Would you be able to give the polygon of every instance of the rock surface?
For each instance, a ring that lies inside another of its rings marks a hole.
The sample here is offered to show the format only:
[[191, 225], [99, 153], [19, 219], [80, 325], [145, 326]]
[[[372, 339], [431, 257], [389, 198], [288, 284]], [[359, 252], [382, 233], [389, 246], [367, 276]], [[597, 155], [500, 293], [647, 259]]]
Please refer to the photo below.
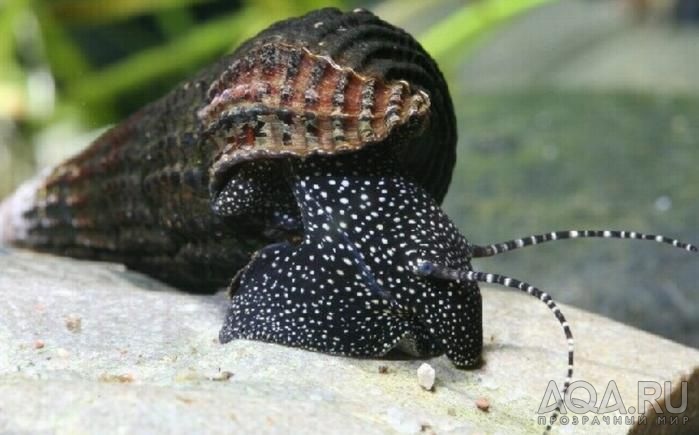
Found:
[[[453, 368], [444, 356], [428, 361], [436, 371], [435, 391], [426, 391], [418, 385], [416, 369], [424, 361], [400, 359], [355, 360], [243, 340], [220, 346], [216, 338], [226, 307], [225, 295], [205, 296], [182, 293], [118, 265], [75, 260], [0, 248], [0, 433], [288, 433], [316, 433], [330, 429], [334, 433], [541, 433], [536, 414], [549, 380], [561, 382], [566, 362], [566, 348], [560, 327], [547, 309], [538, 300], [508, 291], [484, 288], [485, 364], [478, 370], [462, 371]], [[600, 397], [610, 380], [614, 380], [627, 407], [637, 405], [637, 381], [668, 381], [690, 371], [699, 359], [698, 351], [585, 312], [562, 306], [576, 337], [576, 377], [594, 384]], [[607, 433], [624, 433], [629, 426], [600, 423], [595, 426], [570, 425], [556, 429], [561, 433], [586, 430]]]

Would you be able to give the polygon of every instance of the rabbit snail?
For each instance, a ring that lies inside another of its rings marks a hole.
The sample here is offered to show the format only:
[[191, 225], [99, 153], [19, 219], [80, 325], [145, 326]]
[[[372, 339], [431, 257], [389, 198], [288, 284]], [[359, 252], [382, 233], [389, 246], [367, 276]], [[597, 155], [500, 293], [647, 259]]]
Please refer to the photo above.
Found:
[[397, 347], [419, 356], [445, 355], [459, 367], [476, 366], [482, 351], [481, 299], [478, 282], [494, 283], [524, 291], [542, 300], [559, 320], [569, 345], [564, 395], [573, 373], [573, 337], [565, 318], [550, 296], [529, 284], [508, 277], [473, 271], [470, 260], [552, 240], [585, 237], [651, 239], [696, 252], [696, 247], [659, 236], [623, 231], [562, 231], [480, 247], [467, 241], [439, 207], [448, 187], [455, 158], [456, 130], [453, 109], [447, 86], [435, 62], [411, 36], [361, 8], [345, 14], [335, 9], [324, 9], [272, 25], [209, 68], [103, 134], [86, 150], [21, 188], [0, 209], [2, 239], [15, 245], [77, 257], [117, 261], [185, 289], [210, 292], [230, 282], [231, 302], [220, 336], [221, 343], [245, 337], [335, 354], [362, 357], [378, 357]]

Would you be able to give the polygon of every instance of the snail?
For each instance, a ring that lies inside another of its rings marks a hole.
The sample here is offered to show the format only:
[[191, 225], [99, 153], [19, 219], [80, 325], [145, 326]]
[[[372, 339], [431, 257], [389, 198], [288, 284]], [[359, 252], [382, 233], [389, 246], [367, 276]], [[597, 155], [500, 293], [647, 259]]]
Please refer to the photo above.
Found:
[[569, 346], [564, 396], [573, 374], [573, 336], [564, 316], [548, 294], [520, 280], [472, 270], [470, 260], [552, 240], [585, 237], [649, 239], [696, 252], [697, 248], [672, 239], [638, 233], [606, 231], [562, 231], [480, 247], [469, 242], [439, 207], [449, 184], [455, 160], [456, 128], [454, 112], [447, 85], [435, 62], [411, 36], [361, 8], [345, 14], [335, 9], [324, 9], [272, 25], [206, 70], [103, 134], [88, 149], [19, 189], [0, 209], [2, 239], [15, 245], [77, 257], [117, 261], [184, 289], [209, 292], [230, 283], [231, 303], [218, 339], [223, 343], [239, 338], [250, 338], [329, 353], [359, 357], [381, 357], [395, 347], [421, 357], [445, 354], [458, 368], [479, 365], [482, 349], [481, 297], [478, 282], [494, 283], [524, 291], [543, 301], [559, 320]]
[[[222, 59], [98, 137], [90, 147], [22, 188], [6, 208], [2, 238], [18, 245], [79, 257], [118, 261], [181, 288], [210, 292], [227, 285], [233, 272], [246, 264], [251, 253], [275, 240], [277, 226], [292, 227], [293, 217], [299, 215], [290, 190], [278, 176], [281, 162], [289, 157], [353, 152], [368, 144], [382, 142], [382, 146], [400, 146], [399, 159], [406, 171], [414, 176], [439, 202], [445, 196], [455, 159], [456, 129], [452, 105], [444, 79], [433, 61], [407, 33], [382, 21], [367, 11], [342, 13], [335, 9], [322, 9], [302, 17], [276, 23]], [[231, 206], [230, 198], [237, 190], [257, 193], [245, 196], [251, 201], [247, 211]]]

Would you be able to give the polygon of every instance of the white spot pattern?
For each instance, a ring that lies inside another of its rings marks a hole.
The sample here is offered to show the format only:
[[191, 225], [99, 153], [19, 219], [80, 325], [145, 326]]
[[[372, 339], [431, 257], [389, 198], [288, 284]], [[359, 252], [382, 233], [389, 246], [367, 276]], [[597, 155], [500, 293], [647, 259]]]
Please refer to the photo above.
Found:
[[[258, 339], [330, 353], [355, 356], [381, 356], [396, 346], [403, 340], [411, 340], [418, 354], [427, 356], [445, 353], [458, 366], [472, 365], [479, 360], [482, 345], [481, 298], [476, 282], [449, 282], [422, 277], [413, 272], [419, 259], [425, 259], [459, 269], [470, 269], [468, 244], [424, 189], [401, 176], [389, 152], [381, 147], [369, 147], [366, 151], [330, 158], [318, 157], [292, 161], [293, 175], [290, 182], [303, 221], [303, 239], [297, 246], [286, 242], [269, 246], [258, 252], [234, 285], [235, 293], [220, 337], [223, 342], [238, 338]], [[292, 291], [292, 286], [305, 292]]]

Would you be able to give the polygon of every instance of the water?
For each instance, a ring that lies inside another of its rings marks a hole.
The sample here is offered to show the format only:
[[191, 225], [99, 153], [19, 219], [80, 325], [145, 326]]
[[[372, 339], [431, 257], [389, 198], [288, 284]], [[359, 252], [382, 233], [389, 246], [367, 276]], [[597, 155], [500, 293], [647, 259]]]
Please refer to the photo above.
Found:
[[[527, 92], [511, 95], [455, 95], [460, 127], [458, 161], [445, 209], [469, 239], [480, 244], [559, 229], [625, 229], [662, 234], [695, 243], [699, 242], [699, 125], [699, 101], [688, 98], [654, 97], [625, 94], [581, 94], [558, 92]], [[476, 262], [477, 269], [507, 274], [531, 282], [552, 294], [557, 299], [699, 348], [699, 256], [650, 242], [628, 241], [579, 240], [535, 247]]]

